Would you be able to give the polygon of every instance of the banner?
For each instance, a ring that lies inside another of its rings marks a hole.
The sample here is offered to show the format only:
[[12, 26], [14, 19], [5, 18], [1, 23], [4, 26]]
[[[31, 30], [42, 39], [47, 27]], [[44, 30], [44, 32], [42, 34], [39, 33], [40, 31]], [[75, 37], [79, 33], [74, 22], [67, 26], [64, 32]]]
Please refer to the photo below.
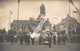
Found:
[[47, 13], [45, 17], [44, 17], [36, 28], [31, 36], [33, 39], [35, 36], [43, 25], [47, 19], [48, 17]]

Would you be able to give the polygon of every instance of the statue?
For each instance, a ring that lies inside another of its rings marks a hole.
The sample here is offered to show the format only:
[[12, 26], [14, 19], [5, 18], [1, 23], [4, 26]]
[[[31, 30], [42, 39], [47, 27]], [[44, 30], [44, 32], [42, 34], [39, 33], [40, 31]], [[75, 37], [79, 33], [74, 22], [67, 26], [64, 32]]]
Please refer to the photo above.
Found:
[[43, 3], [40, 7], [40, 14], [45, 14], [45, 7]]

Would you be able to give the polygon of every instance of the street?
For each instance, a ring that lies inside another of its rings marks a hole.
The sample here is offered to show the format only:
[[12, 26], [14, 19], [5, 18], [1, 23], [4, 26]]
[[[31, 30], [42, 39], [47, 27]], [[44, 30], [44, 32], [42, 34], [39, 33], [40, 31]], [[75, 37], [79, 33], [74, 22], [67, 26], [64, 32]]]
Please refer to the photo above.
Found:
[[12, 45], [11, 46], [10, 42], [6, 42], [8, 43], [0, 43], [0, 51], [80, 51], [80, 46], [76, 44], [73, 44], [67, 43], [67, 45], [53, 45], [53, 43], [51, 48], [48, 47], [48, 45], [38, 45], [36, 42], [34, 45], [30, 44], [31, 45], [27, 45], [23, 44], [25, 45], [20, 45], [19, 43]]

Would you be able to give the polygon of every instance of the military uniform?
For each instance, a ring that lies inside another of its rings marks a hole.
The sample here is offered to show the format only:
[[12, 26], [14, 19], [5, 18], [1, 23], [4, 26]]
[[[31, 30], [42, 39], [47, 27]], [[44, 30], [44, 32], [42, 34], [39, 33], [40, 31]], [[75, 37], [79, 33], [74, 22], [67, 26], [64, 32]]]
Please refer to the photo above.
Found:
[[49, 44], [49, 48], [51, 48], [51, 43], [52, 39], [49, 35], [48, 40]]
[[26, 44], [28, 40], [27, 41], [28, 36], [26, 34], [25, 37], [25, 44]]
[[28, 46], [30, 43], [30, 35], [27, 35]]
[[23, 39], [24, 39], [22, 34], [20, 37], [20, 44], [23, 45]]

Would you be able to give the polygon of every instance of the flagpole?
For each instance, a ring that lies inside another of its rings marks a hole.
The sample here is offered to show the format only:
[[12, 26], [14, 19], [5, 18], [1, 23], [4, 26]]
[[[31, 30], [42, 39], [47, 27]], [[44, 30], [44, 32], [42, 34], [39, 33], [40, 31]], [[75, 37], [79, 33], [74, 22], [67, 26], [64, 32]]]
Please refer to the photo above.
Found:
[[74, 6], [80, 16], [80, 12], [79, 11], [74, 4], [72, 0], [68, 1]]
[[[80, 0], [79, 2], [79, 12], [80, 12]], [[80, 13], [79, 13], [79, 17], [80, 17]]]
[[18, 3], [18, 9], [17, 16], [17, 20], [19, 20], [19, 1]]
[[70, 1], [69, 4], [69, 16], [71, 16], [70, 5]]
[[80, 10], [80, 0], [79, 2], [79, 12]]

